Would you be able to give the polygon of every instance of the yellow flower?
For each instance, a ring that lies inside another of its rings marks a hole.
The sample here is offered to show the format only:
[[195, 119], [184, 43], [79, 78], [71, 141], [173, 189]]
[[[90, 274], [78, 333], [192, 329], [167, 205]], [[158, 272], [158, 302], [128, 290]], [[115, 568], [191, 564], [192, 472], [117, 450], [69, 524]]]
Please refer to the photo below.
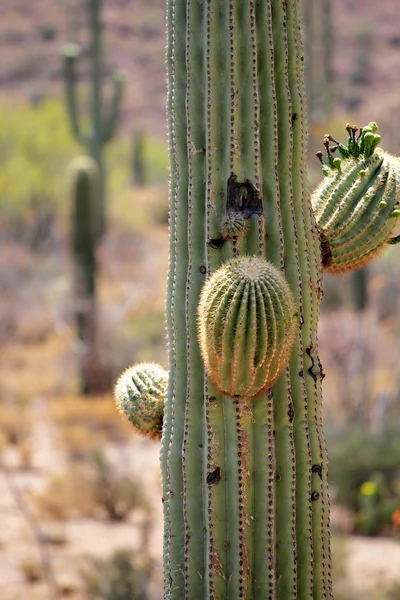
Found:
[[378, 491], [378, 487], [376, 483], [371, 481], [366, 481], [368, 482], [365, 482], [361, 485], [360, 490], [361, 495], [366, 496], [371, 496], [375, 495]]

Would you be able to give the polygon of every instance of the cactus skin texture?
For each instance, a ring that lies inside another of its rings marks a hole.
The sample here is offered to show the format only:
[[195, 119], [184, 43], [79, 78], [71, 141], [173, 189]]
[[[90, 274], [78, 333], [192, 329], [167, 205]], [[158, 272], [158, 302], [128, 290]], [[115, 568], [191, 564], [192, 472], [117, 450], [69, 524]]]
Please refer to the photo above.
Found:
[[115, 401], [120, 412], [126, 416], [138, 432], [150, 438], [161, 439], [164, 409], [164, 401], [168, 380], [168, 373], [160, 366], [154, 363], [141, 363], [128, 368], [119, 378], [114, 391]]
[[[324, 265], [327, 270], [334, 273], [349, 269], [355, 269], [362, 266], [382, 251], [387, 245], [394, 242], [392, 234], [399, 220], [400, 212], [400, 160], [377, 148], [381, 137], [376, 133], [378, 126], [374, 122], [361, 129], [357, 136], [358, 128], [348, 125], [349, 140], [346, 147], [329, 136], [325, 136], [324, 144], [327, 152], [327, 164], [323, 163], [324, 179], [311, 196], [318, 227], [324, 241]], [[341, 158], [332, 155], [337, 149]], [[318, 153], [321, 161], [323, 153]]]
[[64, 61], [64, 71], [65, 93], [69, 119], [72, 131], [76, 139], [86, 150], [98, 164], [99, 172], [99, 190], [97, 206], [98, 220], [98, 235], [102, 235], [106, 228], [105, 201], [105, 176], [103, 156], [103, 148], [112, 138], [116, 130], [123, 92], [125, 77], [121, 71], [114, 71], [113, 76], [114, 91], [110, 106], [105, 110], [103, 106], [102, 85], [102, 60], [101, 37], [102, 25], [100, 17], [102, 5], [102, 0], [85, 0], [88, 14], [91, 37], [90, 57], [91, 61], [91, 104], [90, 113], [91, 123], [89, 131], [84, 131], [79, 116], [76, 85], [76, 62], [79, 55], [79, 45], [72, 43], [66, 44], [63, 49]]
[[272, 386], [280, 376], [288, 361], [293, 345], [297, 322], [294, 315], [295, 311], [294, 302], [290, 288], [281, 274], [276, 268], [261, 257], [246, 257], [231, 259], [218, 269], [207, 282], [202, 291], [199, 303], [199, 341], [203, 359], [208, 375], [219, 391], [231, 396], [251, 397]]
[[81, 156], [72, 160], [67, 169], [68, 189], [72, 212], [71, 223], [71, 249], [74, 267], [74, 284], [76, 319], [80, 351], [81, 387], [84, 394], [92, 393], [101, 389], [101, 369], [97, 352], [96, 295], [96, 273], [97, 269], [96, 252], [97, 243], [96, 238], [96, 204], [98, 191], [99, 173], [97, 164], [91, 157]]
[[[306, 109], [298, 0], [204, 0], [169, 0], [167, 57], [170, 160], [170, 255], [167, 294], [167, 320], [169, 351], [169, 374], [163, 426], [161, 457], [163, 488], [165, 599], [172, 600], [320, 600], [332, 597], [331, 587], [327, 456], [322, 425], [321, 394], [322, 368], [318, 357], [317, 332], [322, 272], [319, 239], [307, 191], [306, 144]], [[221, 393], [205, 373], [196, 331], [199, 300], [204, 282], [228, 260], [241, 256], [263, 257], [283, 273], [292, 294], [296, 313], [295, 338], [290, 360], [274, 386], [253, 397], [234, 397]], [[228, 208], [245, 206], [248, 230], [235, 240], [221, 239], [221, 222]]]

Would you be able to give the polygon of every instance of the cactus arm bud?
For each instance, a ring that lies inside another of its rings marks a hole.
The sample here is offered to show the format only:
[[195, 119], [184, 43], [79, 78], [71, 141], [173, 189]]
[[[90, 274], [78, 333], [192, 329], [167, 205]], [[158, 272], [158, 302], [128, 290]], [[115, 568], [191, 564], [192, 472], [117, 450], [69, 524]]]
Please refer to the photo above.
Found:
[[136, 430], [143, 435], [156, 439], [161, 439], [164, 409], [164, 400], [168, 379], [168, 374], [162, 367], [153, 363], [142, 363], [129, 368], [120, 376], [114, 390], [114, 397], [119, 411], [126, 416]]
[[280, 376], [290, 356], [294, 339], [296, 324], [294, 302], [290, 288], [277, 269], [260, 257], [242, 257], [226, 263], [208, 280], [201, 293], [198, 312], [199, 336], [201, 352], [208, 374], [221, 393], [231, 396], [252, 397], [272, 386]]
[[379, 253], [390, 243], [391, 235], [400, 216], [400, 160], [376, 148], [380, 141], [376, 123], [373, 122], [361, 129], [356, 139], [357, 127], [349, 125], [346, 127], [349, 133], [349, 158], [343, 159], [341, 170], [329, 174], [315, 191], [312, 197], [317, 224], [329, 247], [330, 261], [324, 265], [326, 269], [335, 272], [360, 267]]

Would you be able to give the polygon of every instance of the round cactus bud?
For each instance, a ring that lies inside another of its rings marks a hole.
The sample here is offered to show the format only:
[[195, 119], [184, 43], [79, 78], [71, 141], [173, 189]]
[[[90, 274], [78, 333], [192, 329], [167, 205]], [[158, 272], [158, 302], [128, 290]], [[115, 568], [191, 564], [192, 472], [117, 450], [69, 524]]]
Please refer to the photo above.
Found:
[[119, 378], [114, 391], [115, 400], [118, 408], [141, 434], [157, 439], [161, 439], [164, 408], [164, 397], [166, 392], [168, 380], [168, 373], [160, 366], [152, 362], [134, 365], [126, 370]]
[[198, 311], [199, 342], [203, 359], [208, 375], [219, 391], [230, 396], [251, 397], [272, 386], [279, 377], [288, 362], [294, 341], [297, 321], [295, 315], [294, 299], [290, 287], [281, 273], [271, 264], [261, 257], [239, 257], [230, 260], [217, 270], [204, 285], [201, 294]]
[[[355, 135], [358, 128], [348, 127], [349, 134], [348, 157], [342, 159], [341, 170], [330, 168], [327, 175], [312, 195], [312, 203], [318, 227], [322, 236], [329, 247], [329, 252], [325, 254], [324, 265], [327, 271], [338, 272], [348, 269], [356, 269], [375, 257], [391, 240], [392, 233], [400, 216], [400, 160], [376, 148], [381, 138], [376, 133], [377, 127], [376, 123], [371, 123], [362, 129], [357, 139]], [[331, 153], [337, 148], [330, 148], [325, 138], [324, 142], [331, 164], [333, 163]]]
[[220, 229], [223, 239], [228, 240], [234, 239], [245, 233], [248, 228], [248, 221], [242, 213], [232, 212], [230, 211], [223, 216]]

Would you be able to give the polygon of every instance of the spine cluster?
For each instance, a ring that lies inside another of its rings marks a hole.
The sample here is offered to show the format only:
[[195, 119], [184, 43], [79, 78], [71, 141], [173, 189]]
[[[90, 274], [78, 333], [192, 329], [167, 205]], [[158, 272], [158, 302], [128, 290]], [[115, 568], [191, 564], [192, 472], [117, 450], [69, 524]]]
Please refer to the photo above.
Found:
[[90, 54], [90, 82], [91, 86], [90, 111], [90, 125], [88, 129], [83, 126], [79, 108], [77, 89], [77, 62], [80, 52], [79, 46], [74, 43], [67, 43], [63, 49], [64, 61], [64, 76], [66, 101], [71, 129], [77, 141], [81, 144], [97, 163], [99, 171], [99, 177], [98, 196], [96, 205], [97, 211], [97, 234], [102, 235], [105, 230], [105, 176], [103, 162], [103, 148], [112, 138], [115, 133], [121, 106], [125, 77], [122, 71], [113, 71], [113, 96], [109, 107], [105, 107], [102, 91], [102, 71], [103, 67], [102, 50], [102, 31], [101, 12], [103, 0], [86, 0], [87, 11], [91, 37]]

